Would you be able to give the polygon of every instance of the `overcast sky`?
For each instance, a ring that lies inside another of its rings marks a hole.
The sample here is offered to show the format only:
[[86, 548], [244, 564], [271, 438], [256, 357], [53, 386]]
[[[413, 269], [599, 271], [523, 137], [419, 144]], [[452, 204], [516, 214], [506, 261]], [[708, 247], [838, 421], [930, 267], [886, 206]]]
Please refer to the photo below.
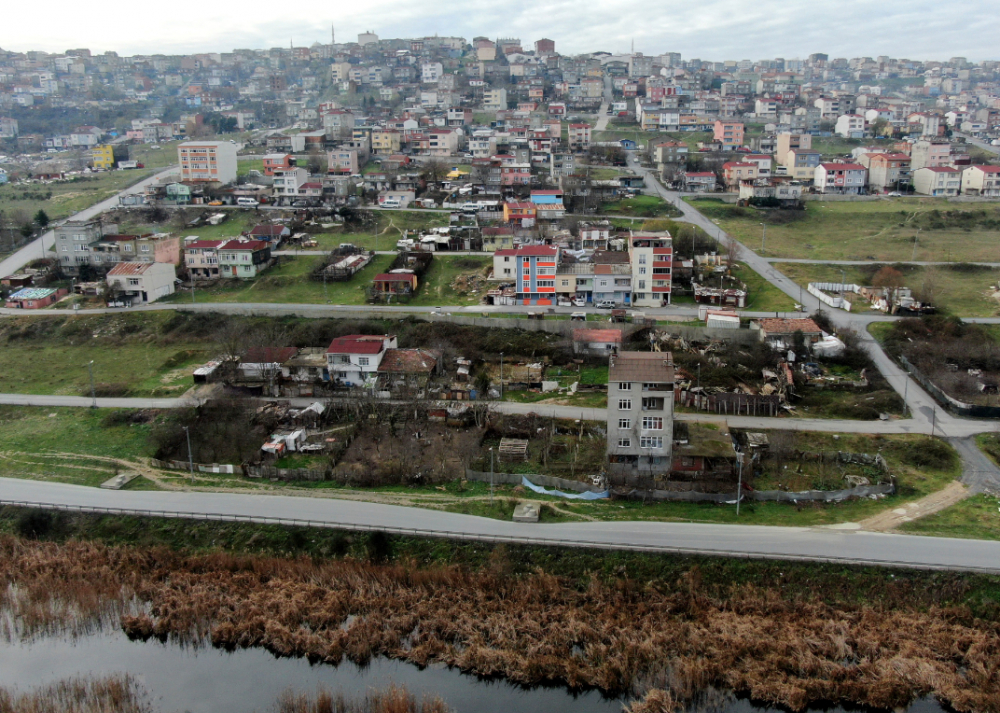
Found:
[[105, 0], [45, 0], [41, 6], [22, 0], [8, 0], [0, 14], [0, 48], [18, 51], [34, 49], [57, 52], [85, 46], [95, 52], [113, 50], [123, 55], [163, 53], [173, 54], [282, 46], [329, 42], [331, 25], [335, 25], [338, 42], [354, 41], [359, 33], [369, 29], [383, 38], [435, 35], [517, 37], [528, 47], [541, 36], [555, 40], [557, 51], [566, 54], [594, 51], [627, 52], [631, 46], [646, 54], [680, 51], [684, 57], [719, 61], [727, 59], [801, 58], [818, 51], [837, 57], [888, 55], [916, 59], [944, 59], [962, 55], [974, 61], [1000, 58], [1000, 17], [997, 0], [882, 0], [718, 0], [650, 2], [615, 0], [438, 0], [434, 2], [299, 0], [290, 4], [248, 0], [218, 0], [207, 4], [131, 5]]

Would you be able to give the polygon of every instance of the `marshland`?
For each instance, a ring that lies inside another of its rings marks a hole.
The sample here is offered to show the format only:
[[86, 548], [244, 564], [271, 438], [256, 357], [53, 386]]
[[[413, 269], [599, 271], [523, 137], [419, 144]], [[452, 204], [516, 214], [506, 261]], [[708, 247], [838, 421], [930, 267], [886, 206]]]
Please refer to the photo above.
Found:
[[[306, 666], [310, 671], [374, 672], [383, 683], [390, 669], [413, 676], [491, 686], [487, 698], [555, 691], [575, 710], [619, 710], [625, 702], [643, 710], [674, 710], [696, 704], [712, 689], [738, 694], [760, 704], [802, 710], [819, 704], [902, 708], [929, 696], [958, 711], [1000, 712], [1000, 579], [988, 576], [877, 570], [788, 563], [748, 562], [540, 548], [520, 548], [278, 528], [64, 515], [5, 509], [0, 520], [0, 607], [4, 611], [5, 659], [49, 661], [44, 647], [68, 641], [77, 666], [114, 650], [193, 652], [202, 658], [256, 656], [252, 678], [284, 665]], [[520, 708], [558, 710], [560, 704], [524, 705]], [[452, 705], [446, 690], [425, 690]]]

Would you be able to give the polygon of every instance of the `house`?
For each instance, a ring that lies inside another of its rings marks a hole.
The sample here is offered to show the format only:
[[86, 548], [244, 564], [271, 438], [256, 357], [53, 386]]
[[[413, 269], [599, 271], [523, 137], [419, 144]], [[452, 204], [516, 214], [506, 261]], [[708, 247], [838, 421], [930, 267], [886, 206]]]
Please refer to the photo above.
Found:
[[671, 303], [673, 250], [671, 235], [666, 232], [634, 232], [628, 239], [628, 252], [632, 275], [632, 304], [637, 307], [661, 307]]
[[917, 141], [910, 147], [911, 171], [915, 171], [924, 167], [945, 167], [951, 165], [951, 143], [946, 139], [922, 139]]
[[812, 136], [809, 134], [801, 134], [784, 132], [777, 135], [777, 146], [775, 154], [775, 159], [778, 164], [785, 165], [788, 152], [794, 150], [811, 150]]
[[683, 190], [689, 192], [714, 192], [716, 189], [716, 174], [713, 172], [685, 172], [683, 175]]
[[354, 175], [360, 172], [358, 155], [358, 151], [354, 149], [339, 148], [329, 151], [327, 155], [328, 159], [328, 173], [333, 174], [339, 174]]
[[510, 269], [515, 283], [516, 297], [519, 304], [528, 305], [555, 305], [555, 277], [559, 259], [559, 248], [555, 247], [534, 245], [536, 246], [523, 246], [515, 249], [497, 251], [494, 255], [494, 276], [505, 277], [504, 269]]
[[274, 171], [273, 176], [273, 195], [278, 199], [293, 200], [299, 197], [302, 186], [309, 181], [309, 174], [307, 169], [294, 167], [287, 169], [279, 169]]
[[[621, 251], [595, 251], [592, 257], [593, 266], [582, 268], [586, 271], [577, 275], [576, 286], [578, 296], [583, 294], [587, 300], [596, 303], [608, 301], [621, 306], [631, 306], [633, 294], [633, 273], [629, 253]], [[592, 281], [588, 280], [592, 275]]]
[[768, 343], [776, 349], [789, 349], [795, 346], [796, 334], [801, 334], [804, 346], [809, 348], [823, 337], [823, 332], [812, 318], [789, 319], [768, 318], [751, 321], [751, 329], [758, 330], [760, 341]]
[[860, 163], [868, 166], [868, 189], [873, 192], [883, 192], [891, 190], [898, 190], [901, 184], [909, 183], [911, 159], [906, 154], [890, 152], [886, 153], [865, 154], [860, 158]]
[[458, 152], [459, 134], [458, 130], [442, 128], [433, 130], [427, 132], [428, 144], [427, 154], [434, 156], [450, 156]]
[[296, 165], [294, 157], [290, 154], [282, 153], [276, 153], [263, 156], [263, 160], [264, 176], [273, 177], [276, 171], [284, 171], [292, 169]]
[[154, 262], [149, 263], [131, 262], [119, 262], [107, 273], [106, 280], [110, 295], [117, 295], [118, 300], [134, 305], [150, 303], [175, 292], [176, 271], [173, 264]]
[[371, 132], [371, 148], [373, 153], [380, 155], [384, 155], [399, 154], [401, 146], [402, 136], [400, 131], [392, 129], [378, 129]]
[[766, 180], [740, 182], [739, 193], [739, 201], [747, 201], [754, 199], [777, 199], [785, 206], [797, 204], [801, 199], [803, 188], [802, 184], [797, 182], [774, 182]]
[[865, 133], [866, 125], [865, 117], [857, 114], [845, 114], [838, 117], [835, 127], [835, 133], [839, 136], [846, 138], [863, 138]]
[[283, 374], [283, 365], [296, 356], [300, 350], [295, 347], [250, 347], [240, 360], [238, 371], [242, 381], [273, 381], [278, 375]]
[[961, 189], [962, 183], [962, 172], [956, 168], [940, 166], [935, 167], [925, 166], [912, 171], [914, 191], [919, 194], [933, 196], [958, 196]]
[[672, 354], [668, 352], [637, 352], [625, 351], [611, 356], [609, 360], [607, 434], [607, 451], [609, 458], [609, 475], [624, 478], [627, 486], [640, 477], [658, 479], [666, 477], [670, 473], [673, 435], [674, 373]]
[[814, 184], [817, 191], [821, 193], [844, 194], [859, 194], [863, 192], [866, 182], [867, 170], [861, 164], [843, 163], [822, 163], [815, 168], [814, 177]]
[[994, 165], [974, 165], [962, 171], [962, 193], [966, 195], [995, 198], [1000, 197], [1000, 166]]
[[525, 228], [531, 227], [535, 225], [537, 217], [537, 212], [535, 204], [531, 202], [505, 202], [503, 205], [503, 218], [504, 222], [520, 227]]
[[814, 180], [815, 176], [816, 168], [820, 163], [821, 156], [820, 152], [809, 149], [790, 149], [786, 154], [784, 166], [788, 177], [797, 180]]
[[493, 252], [497, 250], [510, 249], [514, 247], [514, 232], [512, 228], [504, 226], [502, 227], [487, 227], [482, 229], [482, 248], [484, 252]]
[[219, 276], [223, 278], [230, 278], [247, 279], [255, 277], [269, 265], [271, 258], [271, 247], [269, 242], [244, 238], [239, 238], [224, 243], [217, 248], [219, 259]]
[[235, 183], [237, 176], [237, 145], [229, 142], [203, 141], [182, 142], [178, 147], [178, 156], [181, 172], [181, 181], [200, 182]]
[[5, 308], [28, 309], [38, 309], [47, 307], [58, 301], [69, 292], [64, 288], [25, 287], [8, 296], [5, 301]]
[[726, 122], [719, 120], [715, 120], [713, 127], [713, 139], [721, 143], [724, 150], [731, 150], [743, 146], [744, 136], [744, 124], [739, 122]]
[[758, 166], [756, 163], [744, 162], [725, 162], [723, 166], [724, 179], [727, 190], [736, 190], [742, 181], [757, 179], [758, 173]]
[[578, 224], [579, 238], [579, 242], [578, 249], [591, 250], [605, 250], [607, 249], [612, 227], [610, 222], [605, 220], [597, 222], [582, 222]]
[[442, 356], [440, 351], [416, 348], [412, 349], [404, 349], [388, 348], [377, 368], [378, 388], [395, 393], [417, 393], [425, 389], [430, 378], [439, 370]]
[[565, 208], [563, 202], [563, 191], [555, 189], [547, 189], [545, 190], [532, 190], [530, 194], [530, 202], [535, 205], [536, 213], [537, 220], [559, 220], [563, 218], [565, 214]]
[[606, 355], [616, 353], [621, 350], [623, 335], [622, 331], [618, 329], [572, 329], [573, 350], [574, 354]]
[[770, 155], [762, 154], [749, 154], [741, 158], [742, 162], [756, 164], [757, 168], [757, 178], [766, 179], [772, 177], [772, 170], [773, 160]]
[[568, 128], [568, 143], [570, 150], [577, 151], [582, 151], [589, 148], [591, 141], [591, 128], [589, 124], [581, 123], [571, 123]]
[[397, 339], [395, 335], [366, 335], [354, 334], [333, 339], [327, 350], [327, 369], [331, 380], [349, 386], [361, 386], [375, 378], [379, 367], [387, 350], [397, 348]]
[[392, 273], [384, 273], [376, 275], [373, 281], [373, 287], [375, 295], [379, 297], [388, 297], [394, 295], [399, 296], [403, 295], [408, 296], [416, 292], [418, 285], [418, 278], [413, 272], [394, 272]]
[[252, 239], [264, 241], [268, 242], [275, 247], [283, 241], [291, 236], [291, 231], [288, 226], [279, 224], [258, 224], [250, 231], [249, 235]]
[[192, 279], [215, 279], [220, 277], [219, 268], [218, 247], [226, 243], [226, 240], [198, 240], [184, 244], [184, 263]]
[[689, 150], [686, 143], [678, 141], [668, 141], [656, 143], [653, 148], [653, 161], [658, 164], [676, 164], [685, 163], [688, 158]]

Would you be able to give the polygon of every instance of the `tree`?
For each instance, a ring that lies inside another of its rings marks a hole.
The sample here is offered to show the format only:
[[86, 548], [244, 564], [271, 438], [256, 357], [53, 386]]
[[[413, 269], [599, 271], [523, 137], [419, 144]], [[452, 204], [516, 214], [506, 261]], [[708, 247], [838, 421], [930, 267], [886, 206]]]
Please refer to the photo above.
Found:
[[893, 312], [893, 308], [898, 302], [899, 290], [905, 286], [905, 279], [903, 275], [899, 270], [887, 265], [881, 268], [874, 276], [872, 280], [873, 286], [884, 290], [887, 303], [889, 308], [888, 312]]
[[425, 164], [421, 175], [429, 184], [439, 182], [448, 174], [448, 168], [444, 163], [439, 160], [434, 159], [429, 161]]
[[887, 135], [887, 129], [889, 126], [888, 120], [880, 116], [870, 123], [870, 127], [872, 134], [876, 138]]
[[37, 213], [35, 214], [34, 219], [35, 224], [41, 229], [45, 229], [48, 225], [50, 223], [50, 219], [46, 212], [42, 209], [39, 209]]

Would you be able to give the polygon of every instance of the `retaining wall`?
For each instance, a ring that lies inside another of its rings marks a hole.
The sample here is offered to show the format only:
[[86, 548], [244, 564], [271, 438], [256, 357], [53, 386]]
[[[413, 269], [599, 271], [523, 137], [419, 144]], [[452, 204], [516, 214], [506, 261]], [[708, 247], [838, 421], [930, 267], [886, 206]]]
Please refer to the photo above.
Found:
[[1000, 419], [1000, 407], [982, 406], [959, 401], [946, 393], [913, 365], [901, 354], [898, 359], [906, 371], [919, 383], [940, 403], [949, 411], [957, 415], [977, 418]]
[[[222, 464], [211, 464], [193, 463], [193, 470], [201, 473], [230, 474], [243, 475], [243, 469], [240, 465]], [[188, 461], [175, 460], [167, 461], [155, 459], [150, 459], [150, 464], [157, 468], [167, 470], [177, 470], [188, 471], [190, 466]]]

